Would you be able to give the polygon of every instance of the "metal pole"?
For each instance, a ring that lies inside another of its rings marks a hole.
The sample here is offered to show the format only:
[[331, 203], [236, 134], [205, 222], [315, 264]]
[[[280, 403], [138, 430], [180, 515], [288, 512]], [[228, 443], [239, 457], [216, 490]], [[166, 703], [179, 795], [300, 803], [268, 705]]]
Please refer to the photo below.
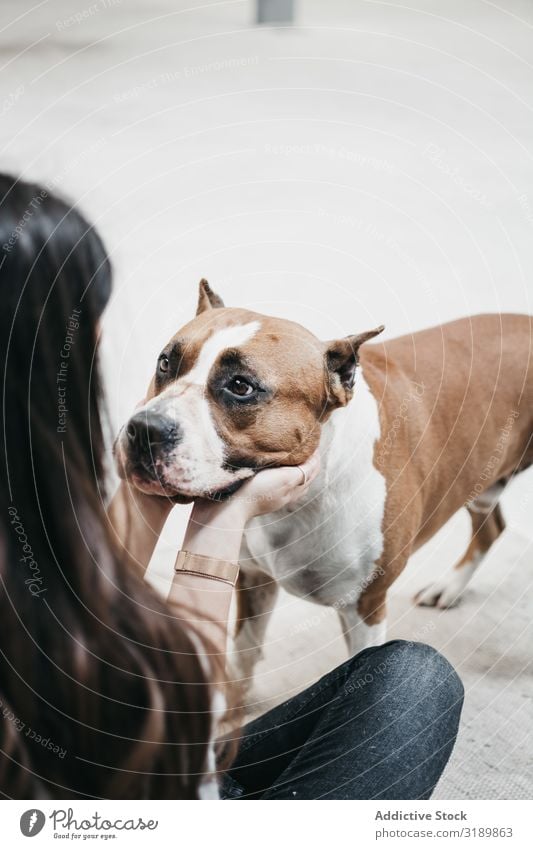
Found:
[[257, 0], [257, 23], [284, 24], [290, 24], [294, 22], [294, 10], [295, 4], [294, 0]]

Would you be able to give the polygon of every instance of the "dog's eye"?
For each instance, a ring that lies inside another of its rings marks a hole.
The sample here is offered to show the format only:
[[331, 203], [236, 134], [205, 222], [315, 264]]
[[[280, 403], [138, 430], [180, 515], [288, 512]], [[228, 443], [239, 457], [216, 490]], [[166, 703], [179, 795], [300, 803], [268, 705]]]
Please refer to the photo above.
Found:
[[226, 386], [227, 390], [233, 395], [241, 398], [248, 397], [255, 392], [255, 387], [246, 379], [242, 377], [234, 377]]
[[161, 355], [158, 361], [158, 370], [162, 373], [164, 373], [168, 371], [169, 366], [169, 362], [168, 357], [164, 356], [166, 355]]

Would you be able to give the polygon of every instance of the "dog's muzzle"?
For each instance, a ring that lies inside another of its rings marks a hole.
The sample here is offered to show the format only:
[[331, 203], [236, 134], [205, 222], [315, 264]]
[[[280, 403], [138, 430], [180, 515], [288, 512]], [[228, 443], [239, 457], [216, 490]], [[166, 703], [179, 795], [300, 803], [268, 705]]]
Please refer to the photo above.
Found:
[[131, 417], [125, 428], [126, 448], [130, 463], [150, 468], [159, 459], [166, 455], [179, 444], [182, 438], [181, 430], [174, 420], [160, 412], [153, 410], [142, 410]]

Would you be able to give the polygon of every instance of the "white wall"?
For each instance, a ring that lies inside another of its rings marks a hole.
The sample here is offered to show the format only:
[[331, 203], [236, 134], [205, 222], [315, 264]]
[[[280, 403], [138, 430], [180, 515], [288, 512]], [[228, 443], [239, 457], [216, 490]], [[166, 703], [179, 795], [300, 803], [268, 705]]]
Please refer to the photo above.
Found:
[[[121, 422], [144, 391], [161, 346], [193, 312], [198, 278], [205, 275], [228, 302], [296, 319], [327, 339], [385, 322], [390, 336], [481, 310], [532, 311], [533, 226], [531, 8], [526, 0], [507, 2], [504, 11], [480, 0], [429, 0], [413, 12], [398, 2], [299, 2], [298, 27], [288, 31], [253, 27], [251, 3], [132, 2], [55, 0], [31, 9], [30, 2], [3, 0], [3, 72], [0, 78], [0, 142], [4, 167], [54, 182], [97, 220], [116, 265], [116, 291], [104, 323], [105, 370], [115, 422]], [[514, 522], [531, 534], [531, 475], [514, 489]]]

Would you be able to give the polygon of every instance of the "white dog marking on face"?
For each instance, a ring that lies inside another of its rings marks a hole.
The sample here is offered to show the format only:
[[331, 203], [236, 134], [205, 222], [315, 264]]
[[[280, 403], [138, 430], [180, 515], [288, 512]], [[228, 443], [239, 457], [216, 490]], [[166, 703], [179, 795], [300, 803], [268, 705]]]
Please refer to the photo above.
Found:
[[260, 326], [259, 320], [242, 325], [233, 325], [217, 331], [205, 342], [192, 369], [155, 399], [153, 403], [160, 403], [163, 398], [168, 404], [167, 411], [179, 424], [183, 433], [183, 438], [169, 457], [165, 469], [159, 474], [165, 481], [178, 489], [185, 490], [198, 494], [216, 490], [251, 475], [251, 471], [246, 469], [230, 470], [224, 469], [225, 445], [218, 434], [213, 421], [208, 400], [205, 396], [205, 390], [210, 372], [219, 355], [225, 350], [237, 348], [249, 341], [257, 332]]
[[217, 331], [204, 343], [196, 363], [190, 372], [183, 377], [189, 383], [205, 386], [211, 369], [218, 357], [224, 350], [238, 347], [249, 341], [257, 332], [260, 326], [260, 321], [255, 321], [242, 325], [233, 325]]

